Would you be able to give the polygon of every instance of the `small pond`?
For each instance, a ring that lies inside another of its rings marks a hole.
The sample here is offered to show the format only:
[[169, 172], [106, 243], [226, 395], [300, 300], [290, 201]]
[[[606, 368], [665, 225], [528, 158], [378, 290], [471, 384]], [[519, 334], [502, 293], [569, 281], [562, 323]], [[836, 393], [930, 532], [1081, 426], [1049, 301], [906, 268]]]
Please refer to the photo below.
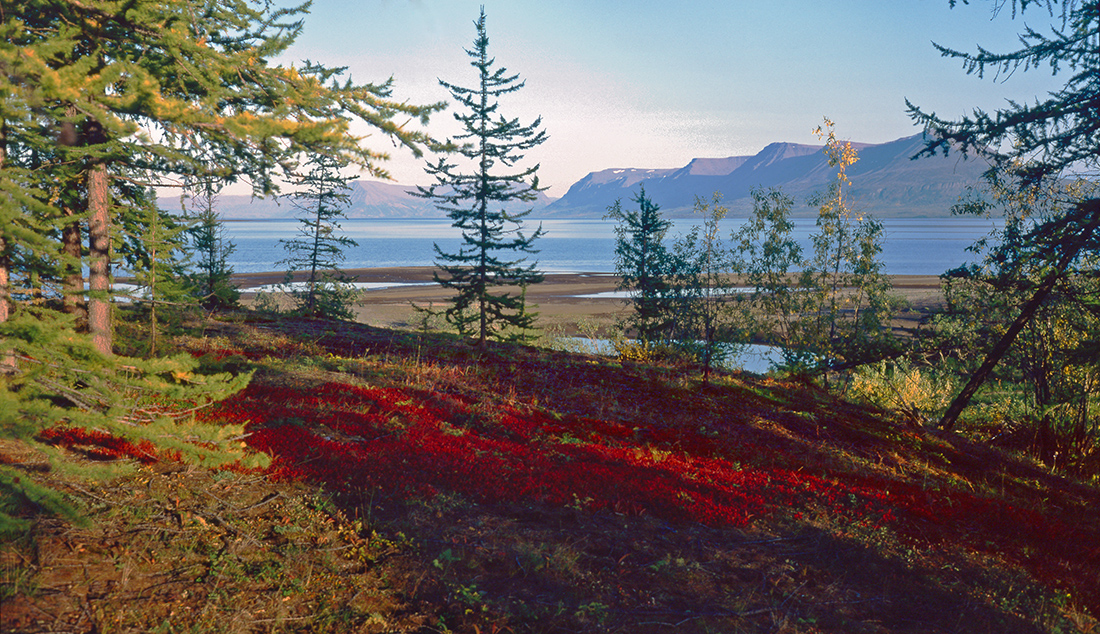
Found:
[[[736, 350], [723, 361], [722, 365], [728, 369], [745, 371], [757, 374], [765, 374], [771, 370], [773, 366], [781, 361], [782, 357], [780, 348], [775, 346], [756, 344], [747, 344], [741, 345], [725, 344]], [[561, 337], [557, 348], [607, 356], [615, 354], [614, 347], [611, 340], [605, 339], [582, 337]]]

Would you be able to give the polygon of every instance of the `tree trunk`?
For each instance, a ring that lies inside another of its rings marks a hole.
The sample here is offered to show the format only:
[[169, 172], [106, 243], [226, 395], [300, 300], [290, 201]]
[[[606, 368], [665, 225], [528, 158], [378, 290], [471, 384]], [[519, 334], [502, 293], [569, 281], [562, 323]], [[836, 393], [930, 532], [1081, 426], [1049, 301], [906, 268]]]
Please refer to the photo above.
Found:
[[[6, 322], [10, 316], [10, 261], [8, 254], [9, 246], [0, 226], [0, 323]], [[4, 348], [0, 348], [0, 373], [12, 372], [15, 368], [15, 360], [11, 350]], [[6, 156], [6, 149], [7, 129], [6, 122], [0, 121], [0, 169], [3, 169]]]
[[[82, 235], [81, 224], [79, 220], [74, 220], [62, 228], [61, 240], [62, 244], [62, 256], [66, 260], [64, 264], [65, 274], [63, 278], [63, 293], [64, 311], [71, 315], [77, 315], [77, 328], [82, 329], [86, 326], [87, 316], [87, 311], [84, 299], [84, 278], [81, 267], [82, 255]], [[63, 212], [68, 216], [76, 215], [72, 209], [66, 208]]]
[[940, 426], [943, 431], [950, 431], [955, 425], [959, 416], [1002, 358], [1008, 351], [1018, 334], [1031, 319], [1090, 239], [1100, 224], [1100, 199], [1091, 199], [1078, 204], [1078, 210], [1088, 221], [1079, 233], [1071, 236], [1062, 246], [1062, 252], [1054, 268], [1047, 275], [1036, 289], [1032, 297], [1024, 306], [1016, 319], [987, 355], [978, 369], [958, 396], [954, 399], [941, 419]]
[[[61, 239], [64, 276], [62, 282], [64, 312], [77, 316], [76, 328], [83, 330], [87, 324], [87, 310], [84, 298], [85, 292], [82, 268], [82, 230], [80, 220], [74, 219], [62, 227]], [[81, 142], [76, 126], [71, 119], [78, 115], [77, 109], [71, 105], [66, 108], [66, 120], [62, 122], [58, 140], [59, 145], [74, 146]], [[63, 212], [68, 217], [77, 216], [76, 212], [70, 205], [64, 205]]]
[[108, 294], [110, 290], [110, 205], [109, 182], [106, 166], [94, 163], [87, 172], [87, 190], [89, 210], [89, 281], [90, 297], [88, 307], [88, 323], [94, 346], [100, 353], [108, 356], [112, 354], [111, 308]]
[[[0, 235], [0, 323], [4, 323], [9, 319], [10, 313], [9, 303], [10, 289], [9, 269], [10, 265], [7, 255], [7, 244], [5, 238]], [[0, 375], [14, 371], [15, 365], [15, 360], [11, 350], [6, 348], [0, 348]]]

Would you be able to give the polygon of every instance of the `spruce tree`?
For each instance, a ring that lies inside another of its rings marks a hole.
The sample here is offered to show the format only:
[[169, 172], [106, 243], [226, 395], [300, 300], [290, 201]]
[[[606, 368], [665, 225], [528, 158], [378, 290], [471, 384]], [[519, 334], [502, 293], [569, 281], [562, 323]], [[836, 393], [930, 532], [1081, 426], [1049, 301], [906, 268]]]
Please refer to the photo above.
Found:
[[[418, 107], [389, 99], [391, 83], [357, 85], [342, 78], [343, 70], [305, 62], [301, 67], [273, 66], [267, 60], [286, 51], [302, 28], [301, 16], [308, 5], [285, 9], [239, 0], [214, 3], [195, 0], [108, 0], [91, 4], [61, 0], [11, 0], [0, 18], [0, 74], [4, 92], [15, 94], [16, 116], [4, 115], [9, 127], [18, 125], [21, 138], [35, 153], [46, 149], [58, 160], [37, 170], [43, 185], [61, 181], [69, 191], [84, 192], [76, 211], [86, 214], [88, 235], [89, 325], [100, 353], [111, 354], [110, 315], [111, 225], [131, 208], [114, 187], [121, 181], [155, 182], [169, 175], [200, 176], [212, 170], [225, 177], [250, 179], [257, 195], [273, 193], [278, 179], [298, 155], [314, 151], [337, 154], [379, 176], [386, 176], [378, 163], [387, 155], [369, 150], [350, 131], [351, 121], [361, 120], [417, 153], [430, 139], [393, 121], [398, 114], [425, 118], [435, 107]], [[79, 171], [79, 184], [65, 171], [74, 167]], [[219, 164], [207, 163], [213, 155]]]
[[418, 187], [418, 195], [433, 201], [438, 209], [444, 211], [462, 233], [462, 244], [457, 252], [449, 253], [434, 245], [442, 275], [437, 272], [434, 281], [456, 293], [444, 316], [462, 335], [476, 335], [478, 347], [484, 347], [488, 338], [526, 340], [536, 316], [527, 310], [525, 291], [528, 286], [543, 281], [543, 276], [524, 254], [536, 253], [533, 242], [543, 234], [541, 226], [528, 236], [521, 231], [522, 219], [531, 212], [508, 213], [504, 206], [512, 201], [533, 202], [539, 190], [536, 166], [509, 171], [532, 149], [546, 140], [540, 117], [527, 126], [499, 114], [499, 97], [518, 91], [526, 84], [516, 75], [510, 75], [489, 56], [484, 7], [477, 22], [473, 48], [466, 51], [479, 78], [476, 88], [466, 88], [440, 80], [461, 109], [453, 115], [464, 131], [454, 139], [464, 143], [457, 152], [472, 164], [469, 172], [443, 158], [425, 169], [435, 180], [429, 187]]
[[227, 261], [236, 249], [235, 243], [230, 240], [217, 208], [218, 187], [213, 179], [205, 179], [189, 187], [191, 212], [186, 214], [190, 224], [188, 231], [190, 246], [195, 256], [191, 264], [192, 269], [187, 276], [192, 286], [192, 291], [205, 308], [209, 309], [228, 308], [236, 305], [241, 294], [231, 281], [233, 270]]
[[634, 311], [625, 324], [645, 345], [672, 341], [675, 318], [675, 302], [670, 281], [676, 270], [673, 254], [668, 251], [663, 241], [672, 223], [660, 213], [660, 208], [647, 195], [643, 186], [632, 200], [638, 205], [638, 209], [624, 210], [618, 199], [609, 209], [605, 217], [616, 221], [616, 271], [620, 278], [619, 290], [629, 290]]
[[143, 196], [145, 200], [130, 213], [122, 217], [123, 224], [115, 241], [117, 246], [115, 255], [120, 258], [123, 267], [132, 272], [133, 290], [126, 299], [134, 305], [136, 318], [148, 320], [149, 336], [146, 354], [151, 357], [157, 354], [158, 334], [164, 307], [194, 304], [186, 277], [185, 253], [187, 244], [186, 235], [187, 225], [177, 217], [158, 207], [155, 191], [147, 188], [138, 188], [134, 195], [135, 201]]
[[343, 165], [334, 157], [314, 154], [307, 163], [308, 172], [300, 176], [296, 183], [302, 189], [286, 195], [299, 212], [299, 232], [296, 238], [280, 241], [288, 253], [288, 258], [280, 263], [287, 266], [286, 283], [292, 284], [295, 272], [307, 272], [304, 290], [293, 289], [289, 292], [296, 301], [298, 311], [309, 316], [344, 319], [352, 319], [351, 301], [354, 295], [349, 279], [339, 270], [339, 265], [344, 259], [344, 249], [358, 245], [355, 241], [340, 234], [339, 219], [345, 217], [344, 210], [349, 203], [349, 178], [339, 173]]
[[[336, 155], [385, 178], [384, 154], [370, 150], [349, 129], [358, 120], [417, 154], [433, 140], [394, 121], [398, 115], [424, 119], [441, 106], [418, 107], [390, 98], [392, 83], [354, 85], [341, 70], [308, 63], [293, 68], [269, 62], [286, 51], [302, 28], [301, 17], [308, 5], [280, 10], [268, 2], [181, 0], [4, 0], [0, 16], [0, 366], [0, 438], [21, 440], [56, 458], [58, 453], [36, 440], [39, 432], [54, 425], [93, 426], [127, 440], [146, 441], [210, 460], [235, 459], [240, 445], [224, 442], [238, 430], [188, 426], [190, 407], [242, 388], [249, 376], [205, 376], [190, 354], [144, 360], [114, 355], [111, 316], [113, 258], [143, 241], [125, 237], [164, 218], [150, 216], [145, 186], [183, 178], [249, 179], [256, 195], [272, 194], [298, 156], [314, 152]], [[9, 466], [0, 466], [0, 530], [10, 509], [24, 500], [63, 512]], [[78, 303], [87, 296], [87, 327], [82, 326]], [[82, 264], [89, 272], [87, 293], [80, 278]], [[161, 245], [152, 259], [166, 265]], [[174, 398], [192, 403], [173, 411]], [[68, 313], [62, 297], [73, 301]]]
[[[1013, 101], [993, 113], [978, 110], [957, 120], [944, 119], [907, 101], [911, 118], [925, 127], [928, 140], [923, 154], [947, 153], [954, 150], [987, 158], [1005, 180], [1014, 180], [1022, 191], [1062, 177], [1067, 170], [1095, 179], [1100, 171], [1100, 141], [1097, 104], [1100, 99], [1100, 0], [1012, 0], [1012, 16], [1045, 8], [1060, 23], [1049, 36], [1027, 26], [1019, 38], [1022, 47], [1001, 54], [980, 48], [975, 54], [935, 45], [944, 56], [961, 60], [966, 73], [984, 77], [988, 72], [997, 76], [1048, 67], [1054, 75], [1065, 76], [1065, 85], [1031, 104]], [[1031, 289], [1031, 295], [942, 417], [940, 424], [945, 431], [953, 428], [963, 410], [1012, 346], [1014, 340], [1038, 312], [1058, 285], [1087, 257], [1100, 253], [1100, 198], [1094, 195], [1070, 202], [1061, 213], [1036, 225], [1030, 235], [1037, 248], [1033, 256], [1044, 261], [1039, 279], [1020, 281]], [[957, 0], [948, 0], [953, 8]]]

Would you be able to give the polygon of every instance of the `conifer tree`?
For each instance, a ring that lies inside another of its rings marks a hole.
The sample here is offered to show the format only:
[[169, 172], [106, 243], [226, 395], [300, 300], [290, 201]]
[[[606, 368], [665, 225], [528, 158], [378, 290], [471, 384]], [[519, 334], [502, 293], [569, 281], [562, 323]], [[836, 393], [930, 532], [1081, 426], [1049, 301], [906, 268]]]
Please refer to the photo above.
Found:
[[675, 316], [675, 304], [670, 280], [675, 271], [674, 258], [663, 242], [672, 223], [660, 213], [660, 208], [647, 195], [643, 186], [632, 200], [638, 205], [638, 209], [624, 210], [619, 200], [610, 207], [605, 217], [616, 221], [616, 272], [621, 277], [619, 288], [630, 291], [634, 310], [626, 324], [644, 344], [667, 342], [672, 339]]
[[[907, 101], [911, 119], [924, 126], [929, 139], [923, 154], [946, 153], [957, 148], [965, 154], [976, 154], [991, 161], [994, 171], [1002, 171], [1023, 190], [1060, 177], [1067, 169], [1095, 179], [1100, 172], [1100, 127], [1097, 105], [1100, 101], [1100, 0], [1012, 0], [1012, 16], [1044, 8], [1061, 22], [1048, 36], [1028, 26], [1020, 36], [1021, 48], [1001, 54], [981, 48], [975, 54], [935, 45], [944, 56], [961, 60], [965, 71], [982, 77], [991, 72], [997, 75], [1049, 67], [1054, 75], [1062, 74], [1066, 79], [1064, 86], [1031, 104], [1012, 101], [992, 114], [980, 110], [956, 120], [943, 119]], [[1084, 258], [1100, 252], [1100, 198], [1092, 196], [1068, 204], [1062, 213], [1034, 227], [1035, 257], [1044, 261], [1041, 278], [1020, 281], [1031, 286], [1032, 293], [939, 422], [945, 431], [955, 427], [958, 417], [1056, 287]]]
[[[297, 67], [275, 66], [269, 60], [285, 52], [301, 30], [305, 6], [280, 9], [267, 2], [184, 0], [4, 0], [0, 17], [0, 313], [0, 438], [18, 438], [56, 457], [57, 453], [36, 440], [37, 432], [55, 425], [93, 426], [122, 438], [152, 443], [211, 460], [236, 459], [240, 446], [225, 441], [238, 430], [188, 426], [187, 410], [173, 412], [167, 402], [177, 398], [196, 403], [224, 396], [248, 383], [248, 376], [205, 376], [189, 354], [145, 360], [115, 356], [111, 332], [112, 258], [125, 251], [117, 240], [151, 221], [145, 185], [178, 178], [248, 179], [259, 196], [272, 193], [299, 156], [315, 152], [334, 154], [383, 178], [386, 154], [369, 150], [349, 128], [358, 120], [418, 155], [432, 139], [393, 120], [403, 115], [423, 121], [442, 106], [416, 107], [390, 98], [392, 83], [355, 84], [339, 70], [307, 62]], [[15, 499], [63, 511], [9, 466], [0, 466], [0, 529]], [[66, 314], [57, 298], [78, 299], [87, 295], [89, 337], [81, 332], [78, 311]], [[87, 294], [76, 280], [83, 262], [89, 273]]]
[[217, 208], [218, 189], [213, 179], [205, 179], [189, 188], [191, 213], [187, 214], [188, 220], [192, 223], [188, 229], [190, 245], [195, 255], [192, 265], [193, 269], [187, 277], [191, 284], [193, 292], [205, 308], [228, 308], [237, 304], [240, 294], [231, 281], [233, 270], [227, 261], [237, 247], [228, 237]]
[[339, 265], [344, 259], [344, 249], [358, 245], [355, 241], [340, 234], [339, 219], [345, 217], [344, 210], [349, 203], [349, 178], [339, 173], [343, 165], [334, 157], [314, 154], [307, 163], [308, 172], [298, 178], [297, 183], [302, 189], [286, 195], [298, 210], [300, 223], [298, 237], [280, 241], [288, 253], [288, 258], [281, 263], [287, 266], [286, 284], [292, 283], [295, 272], [306, 271], [305, 290], [292, 290], [291, 294], [297, 301], [297, 310], [309, 316], [348, 319], [354, 318], [350, 304], [354, 294], [348, 278], [339, 269]]
[[157, 206], [155, 191], [147, 188], [137, 188], [134, 197], [136, 204], [142, 196], [145, 200], [130, 213], [120, 218], [123, 222], [116, 239], [118, 256], [124, 268], [131, 272], [135, 288], [127, 299], [134, 304], [141, 319], [148, 319], [149, 335], [147, 354], [154, 357], [157, 353], [159, 322], [164, 306], [194, 304], [185, 275], [186, 225], [176, 217]]
[[35, 149], [53, 147], [57, 166], [79, 166], [81, 185], [62, 179], [74, 191], [83, 191], [89, 242], [89, 324], [100, 352], [110, 354], [110, 226], [127, 208], [111, 184], [121, 179], [150, 182], [169, 174], [196, 175], [208, 171], [207, 156], [218, 156], [217, 173], [250, 178], [257, 194], [272, 193], [276, 180], [297, 155], [315, 150], [337, 154], [375, 174], [386, 175], [377, 163], [387, 155], [366, 149], [348, 129], [352, 120], [362, 120], [418, 153], [430, 139], [393, 121], [400, 113], [423, 118], [435, 109], [390, 100], [391, 83], [356, 85], [349, 80], [338, 83], [344, 69], [331, 69], [307, 62], [299, 68], [269, 65], [268, 59], [285, 51], [303, 27], [300, 18], [306, 6], [285, 9], [239, 0], [215, 3], [196, 0], [107, 0], [90, 4], [65, 0], [14, 0], [6, 3], [0, 27], [0, 76], [5, 92], [18, 92], [29, 115], [8, 119], [8, 125], [22, 125], [23, 138]]
[[[540, 191], [537, 175], [538, 165], [508, 172], [532, 149], [547, 139], [539, 118], [527, 126], [499, 114], [499, 97], [521, 90], [525, 84], [517, 75], [510, 75], [489, 56], [484, 7], [476, 24], [474, 47], [466, 51], [479, 77], [475, 88], [466, 88], [440, 80], [461, 109], [453, 115], [464, 131], [455, 138], [464, 144], [457, 153], [473, 164], [469, 172], [443, 158], [425, 169], [435, 182], [429, 187], [418, 187], [418, 195], [433, 201], [438, 209], [444, 211], [462, 233], [463, 242], [458, 251], [450, 254], [435, 246], [439, 267], [445, 275], [435, 274], [436, 283], [457, 292], [444, 316], [462, 335], [476, 335], [478, 347], [484, 347], [487, 338], [527, 340], [526, 331], [534, 326], [535, 315], [527, 310], [525, 291], [529, 285], [541, 282], [543, 277], [523, 254], [536, 253], [533, 242], [543, 234], [541, 226], [528, 236], [521, 232], [522, 219], [531, 212], [508, 213], [504, 206], [513, 201], [532, 202]], [[520, 288], [519, 294], [504, 287]]]

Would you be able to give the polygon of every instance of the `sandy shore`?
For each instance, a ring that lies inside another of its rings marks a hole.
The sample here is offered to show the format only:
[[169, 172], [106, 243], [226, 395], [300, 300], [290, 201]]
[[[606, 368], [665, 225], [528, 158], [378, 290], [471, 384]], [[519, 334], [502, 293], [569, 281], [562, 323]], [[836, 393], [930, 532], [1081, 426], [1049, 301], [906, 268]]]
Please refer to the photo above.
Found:
[[[615, 291], [619, 278], [611, 273], [547, 273], [543, 283], [528, 288], [527, 298], [539, 314], [541, 326], [570, 334], [593, 329], [604, 331], [628, 310], [622, 298], [590, 296]], [[417, 314], [411, 306], [443, 305], [450, 294], [433, 282], [434, 267], [386, 268], [351, 269], [344, 271], [357, 282], [373, 284], [394, 284], [390, 287], [366, 289], [356, 310], [357, 320], [375, 326], [397, 328], [412, 328], [417, 322]], [[910, 307], [899, 315], [894, 325], [900, 328], [911, 328], [928, 312], [938, 307], [943, 302], [938, 276], [904, 276], [891, 276], [895, 293], [904, 298]], [[278, 272], [237, 274], [233, 276], [234, 282], [242, 289], [281, 283], [285, 274]], [[255, 293], [244, 293], [245, 304], [255, 299]]]

